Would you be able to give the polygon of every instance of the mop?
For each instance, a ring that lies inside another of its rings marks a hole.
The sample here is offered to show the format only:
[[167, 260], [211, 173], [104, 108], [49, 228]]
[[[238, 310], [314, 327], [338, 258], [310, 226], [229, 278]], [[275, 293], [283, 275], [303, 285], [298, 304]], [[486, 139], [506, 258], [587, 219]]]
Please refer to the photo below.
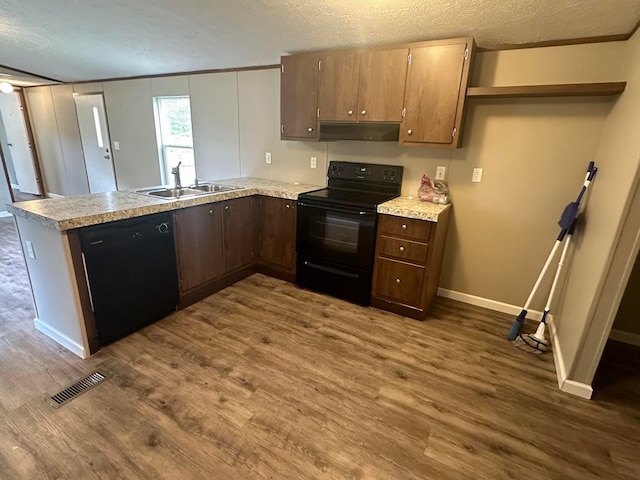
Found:
[[[515, 321], [508, 336], [509, 340], [515, 341], [518, 346], [522, 345], [525, 349], [537, 353], [545, 353], [549, 348], [549, 344], [545, 337], [546, 324], [557, 285], [562, 271], [566, 256], [579, 214], [581, 201], [593, 181], [598, 170], [594, 163], [590, 161], [584, 181], [576, 201], [568, 204], [565, 208], [558, 223], [561, 230], [547, 259], [522, 310]], [[524, 323], [530, 305], [546, 273], [560, 246], [564, 243], [562, 252], [543, 314], [535, 333], [531, 334], [519, 334], [520, 330]]]

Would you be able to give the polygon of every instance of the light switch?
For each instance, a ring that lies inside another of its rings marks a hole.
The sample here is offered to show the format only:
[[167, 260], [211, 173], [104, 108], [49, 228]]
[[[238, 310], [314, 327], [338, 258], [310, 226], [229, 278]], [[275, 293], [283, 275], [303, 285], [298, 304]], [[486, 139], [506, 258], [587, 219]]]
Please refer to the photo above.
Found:
[[33, 247], [33, 245], [31, 241], [26, 241], [26, 247], [28, 256], [32, 259], [35, 259], [35, 253]]
[[116, 150], [120, 150], [120, 146], [118, 141], [114, 141], [113, 144], [113, 149]]
[[478, 183], [482, 182], [483, 170], [482, 168], [473, 168], [472, 182], [477, 183]]
[[310, 164], [310, 168], [314, 169], [317, 168], [317, 157], [311, 157]]

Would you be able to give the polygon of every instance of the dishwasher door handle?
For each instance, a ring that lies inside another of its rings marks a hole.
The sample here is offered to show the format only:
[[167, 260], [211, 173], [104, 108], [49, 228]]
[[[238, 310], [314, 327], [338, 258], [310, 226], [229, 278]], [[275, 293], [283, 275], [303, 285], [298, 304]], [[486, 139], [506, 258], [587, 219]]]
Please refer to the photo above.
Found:
[[359, 278], [359, 275], [354, 273], [345, 272], [335, 268], [316, 264], [308, 261], [304, 261], [304, 265], [314, 269], [320, 270], [325, 272], [334, 274], [346, 277], [355, 279]]

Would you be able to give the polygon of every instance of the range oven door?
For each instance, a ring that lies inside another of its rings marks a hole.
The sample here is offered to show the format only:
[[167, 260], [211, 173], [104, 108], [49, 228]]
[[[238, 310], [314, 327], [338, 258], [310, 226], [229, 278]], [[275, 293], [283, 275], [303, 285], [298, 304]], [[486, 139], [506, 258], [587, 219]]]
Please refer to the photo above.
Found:
[[298, 201], [297, 240], [297, 282], [300, 286], [325, 293], [363, 305], [369, 305], [370, 300], [376, 229], [376, 213], [374, 209], [361, 209], [330, 205], [321, 205]]
[[307, 256], [328, 261], [333, 263], [371, 272], [373, 265], [376, 228], [376, 209], [366, 209], [309, 203], [304, 201], [298, 201], [297, 244], [297, 255]]

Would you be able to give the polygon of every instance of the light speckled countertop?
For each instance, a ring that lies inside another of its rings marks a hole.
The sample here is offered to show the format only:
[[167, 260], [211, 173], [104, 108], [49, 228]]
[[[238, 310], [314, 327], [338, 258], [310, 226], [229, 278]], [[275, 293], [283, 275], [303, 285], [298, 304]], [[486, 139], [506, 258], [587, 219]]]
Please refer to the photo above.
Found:
[[63, 231], [103, 223], [210, 203], [254, 195], [263, 195], [286, 199], [297, 200], [298, 194], [322, 188], [322, 186], [282, 182], [255, 178], [239, 178], [216, 181], [214, 183], [244, 187], [239, 190], [230, 191], [178, 200], [166, 200], [125, 191], [88, 195], [82, 195], [21, 202], [7, 205], [7, 210], [17, 216], [24, 217], [59, 231]]
[[376, 208], [378, 213], [416, 219], [437, 222], [439, 215], [447, 209], [451, 208], [451, 204], [443, 205], [420, 201], [417, 197], [398, 197], [380, 205]]

